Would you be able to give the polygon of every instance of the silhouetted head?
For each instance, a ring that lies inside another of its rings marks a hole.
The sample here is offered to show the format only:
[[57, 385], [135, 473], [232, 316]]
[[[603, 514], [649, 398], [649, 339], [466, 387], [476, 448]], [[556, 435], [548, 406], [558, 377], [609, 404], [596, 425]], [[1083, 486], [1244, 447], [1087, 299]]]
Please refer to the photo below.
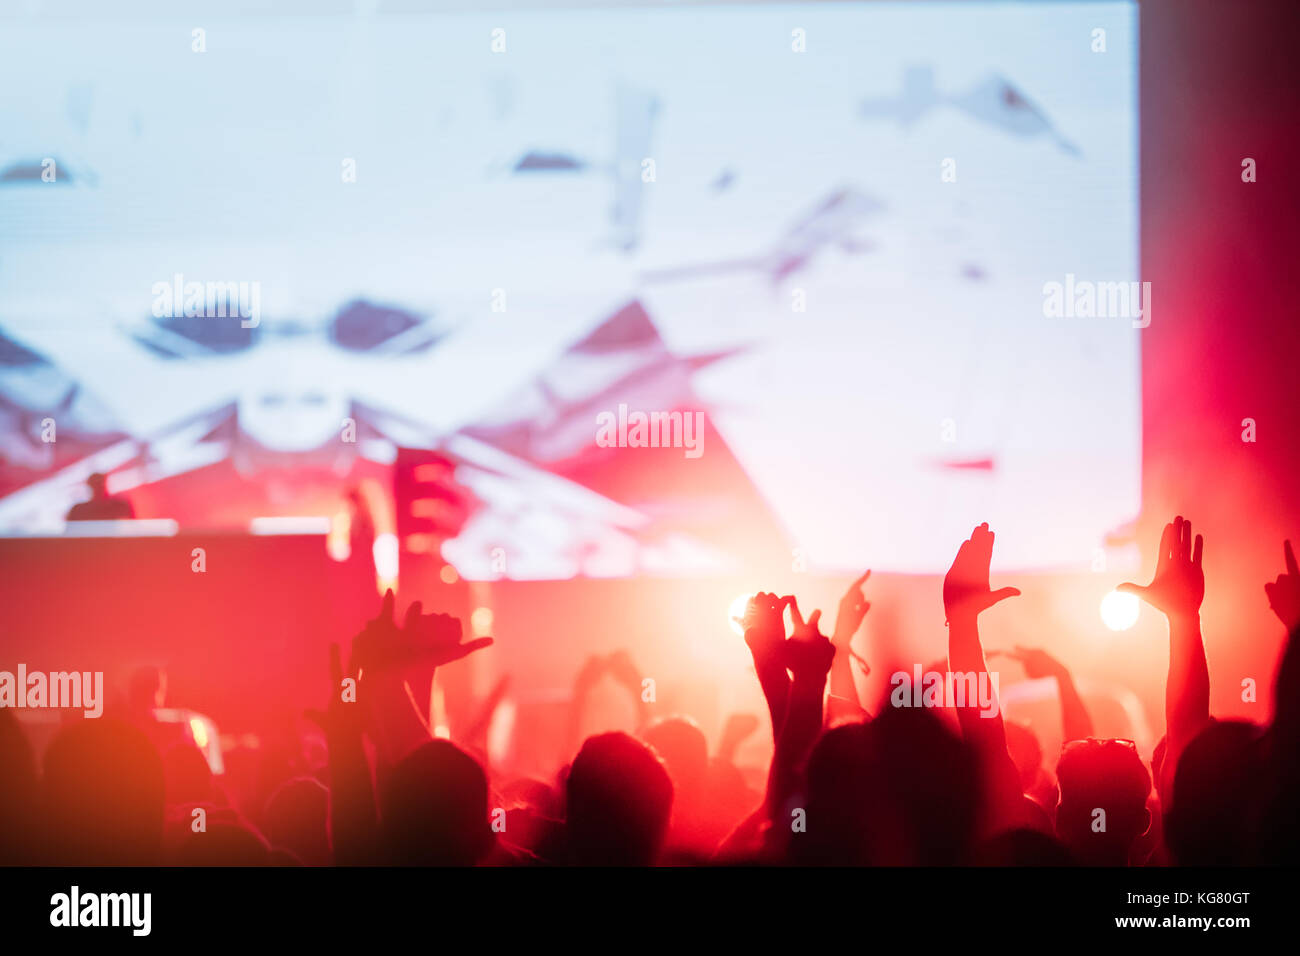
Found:
[[686, 716], [674, 716], [657, 721], [642, 733], [642, 737], [655, 751], [665, 764], [674, 785], [674, 791], [679, 801], [685, 793], [698, 794], [704, 789], [709, 770], [709, 764], [707, 740], [703, 732], [695, 721]]
[[1150, 774], [1130, 741], [1089, 738], [1070, 742], [1063, 748], [1057, 771], [1060, 799], [1056, 814], [1056, 832], [1059, 839], [1082, 864], [1126, 866], [1131, 845], [1150, 826], [1150, 815], [1146, 805], [1152, 787]]
[[107, 477], [105, 474], [96, 472], [91, 474], [87, 480], [87, 485], [91, 492], [93, 499], [101, 499], [106, 497], [106, 485]]
[[493, 837], [488, 821], [488, 782], [482, 767], [469, 755], [448, 741], [439, 739], [421, 745], [394, 768], [385, 788], [382, 801], [382, 827], [390, 862], [399, 865], [427, 865], [468, 866], [480, 862], [492, 849]]
[[811, 754], [807, 774], [807, 830], [791, 833], [791, 859], [811, 863], [891, 865], [944, 865], [968, 860], [978, 819], [981, 770], [970, 751], [939, 717], [925, 710], [889, 707], [870, 723], [843, 724], [823, 734]]
[[70, 865], [156, 865], [161, 845], [164, 804], [164, 775], [160, 757], [142, 730], [109, 718], [76, 721], [62, 729], [45, 753], [40, 803], [45, 817], [44, 833], [51, 863]]
[[1171, 806], [1164, 811], [1165, 840], [1178, 864], [1197, 866], [1230, 866], [1254, 864], [1259, 846], [1259, 827], [1263, 801], [1268, 787], [1267, 766], [1259, 727], [1247, 721], [1216, 721], [1207, 726], [1183, 751], [1175, 768]]
[[308, 777], [300, 777], [287, 782], [278, 788], [268, 801], [265, 813], [266, 834], [272, 846], [289, 850], [306, 865], [325, 866], [333, 862], [328, 830], [328, 791], [319, 781]]
[[655, 862], [663, 843], [673, 804], [673, 785], [664, 764], [649, 747], [626, 734], [618, 732], [588, 737], [574, 760], [566, 781], [566, 827], [574, 863], [603, 865], [649, 865]]

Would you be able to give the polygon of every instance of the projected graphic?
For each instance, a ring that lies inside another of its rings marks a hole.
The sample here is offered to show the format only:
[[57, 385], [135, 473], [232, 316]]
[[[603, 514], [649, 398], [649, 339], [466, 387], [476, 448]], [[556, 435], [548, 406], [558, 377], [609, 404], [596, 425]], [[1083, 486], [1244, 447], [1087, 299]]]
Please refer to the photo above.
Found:
[[[1125, 318], [1047, 317], [1043, 286], [1070, 276], [1096, 283], [1137, 281], [1135, 17], [1130, 5], [841, 5], [428, 16], [397, 22], [348, 17], [210, 23], [204, 52], [193, 51], [189, 23], [57, 25], [14, 22], [0, 41], [0, 493], [0, 531], [56, 531], [95, 471], [144, 518], [173, 518], [184, 528], [245, 528], [254, 517], [334, 514], [343, 489], [365, 479], [388, 482], [399, 448], [447, 454], [476, 508], [442, 553], [466, 578], [735, 572], [757, 548], [801, 555], [811, 570], [941, 571], [975, 517], [995, 525], [1004, 567], [1081, 567], [1137, 514], [1140, 474], [1139, 330]], [[598, 443], [598, 421], [620, 411], [704, 416], [699, 452]], [[45, 94], [22, 95], [38, 49]], [[1108, 30], [1105, 54], [1089, 48], [1096, 27]]]

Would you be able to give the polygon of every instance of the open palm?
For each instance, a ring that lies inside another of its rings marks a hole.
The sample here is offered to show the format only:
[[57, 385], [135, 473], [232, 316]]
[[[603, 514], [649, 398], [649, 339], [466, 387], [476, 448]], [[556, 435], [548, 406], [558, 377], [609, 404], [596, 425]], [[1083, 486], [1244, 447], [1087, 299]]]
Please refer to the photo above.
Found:
[[944, 579], [943, 596], [945, 611], [949, 621], [958, 616], [972, 618], [998, 602], [1021, 593], [1017, 588], [1007, 586], [993, 592], [989, 585], [989, 571], [995, 535], [986, 522], [974, 529], [970, 538], [962, 543], [952, 565]]
[[1166, 525], [1162, 534], [1154, 577], [1149, 585], [1143, 586], [1128, 581], [1118, 586], [1117, 590], [1135, 595], [1170, 617], [1191, 617], [1198, 613], [1204, 596], [1205, 582], [1202, 566], [1203, 538], [1198, 534], [1193, 539], [1191, 522], [1178, 515], [1172, 523]]
[[872, 573], [868, 570], [851, 584], [840, 600], [832, 640], [837, 645], [846, 645], [857, 632], [871, 606], [870, 602], [866, 601], [862, 588]]
[[1290, 632], [1300, 626], [1300, 570], [1290, 540], [1284, 542], [1284, 558], [1286, 571], [1273, 582], [1264, 585], [1270, 607]]

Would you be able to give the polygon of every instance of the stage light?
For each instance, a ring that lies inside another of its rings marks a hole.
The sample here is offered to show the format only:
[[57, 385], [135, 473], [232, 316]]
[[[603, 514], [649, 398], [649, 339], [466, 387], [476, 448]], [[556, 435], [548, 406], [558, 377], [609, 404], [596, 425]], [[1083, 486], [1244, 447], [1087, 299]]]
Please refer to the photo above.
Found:
[[1109, 629], [1115, 631], [1123, 631], [1132, 628], [1136, 622], [1139, 614], [1140, 604], [1139, 599], [1134, 595], [1112, 590], [1102, 598], [1100, 609], [1101, 619]]
[[347, 562], [351, 556], [351, 543], [350, 539], [351, 523], [351, 514], [345, 509], [341, 509], [333, 516], [326, 540], [327, 552], [332, 560], [339, 562]]
[[459, 576], [456, 570], [453, 566], [448, 564], [443, 566], [440, 570], [439, 575], [442, 582], [448, 585], [455, 585], [459, 580]]
[[490, 608], [484, 607], [478, 607], [473, 612], [471, 616], [471, 625], [473, 632], [476, 636], [491, 636], [494, 617]]
[[743, 637], [743, 625], [737, 619], [743, 620], [749, 602], [753, 595], [749, 594], [742, 594], [732, 601], [728, 611], [728, 623], [734, 633]]
[[390, 578], [396, 578], [398, 571], [398, 544], [396, 536], [392, 534], [379, 534], [371, 546], [377, 574], [381, 577]]
[[396, 589], [398, 577], [399, 558], [397, 537], [391, 533], [378, 534], [373, 543], [372, 548], [376, 577], [377, 592], [383, 595], [389, 588]]
[[190, 719], [189, 724], [191, 732], [195, 745], [201, 750], [206, 750], [209, 741], [209, 737], [206, 722], [201, 718], [196, 716]]
[[490, 718], [487, 734], [487, 749], [492, 766], [506, 766], [510, 757], [510, 751], [517, 714], [517, 707], [509, 698], [502, 700]]

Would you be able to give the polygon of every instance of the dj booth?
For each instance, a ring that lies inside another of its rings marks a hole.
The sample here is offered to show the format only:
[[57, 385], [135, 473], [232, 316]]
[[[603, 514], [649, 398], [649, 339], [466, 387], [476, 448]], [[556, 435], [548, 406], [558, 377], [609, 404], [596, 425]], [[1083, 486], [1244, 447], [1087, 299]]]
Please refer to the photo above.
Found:
[[168, 698], [217, 719], [224, 732], [259, 727], [322, 705], [327, 691], [329, 642], [344, 642], [375, 609], [377, 601], [373, 571], [363, 562], [337, 562], [327, 552], [324, 533], [179, 532], [171, 522], [136, 521], [72, 524], [64, 535], [0, 538], [0, 670], [15, 671], [20, 662], [30, 671], [103, 671], [108, 708], [124, 693], [132, 670], [142, 665], [160, 665], [168, 676]]

